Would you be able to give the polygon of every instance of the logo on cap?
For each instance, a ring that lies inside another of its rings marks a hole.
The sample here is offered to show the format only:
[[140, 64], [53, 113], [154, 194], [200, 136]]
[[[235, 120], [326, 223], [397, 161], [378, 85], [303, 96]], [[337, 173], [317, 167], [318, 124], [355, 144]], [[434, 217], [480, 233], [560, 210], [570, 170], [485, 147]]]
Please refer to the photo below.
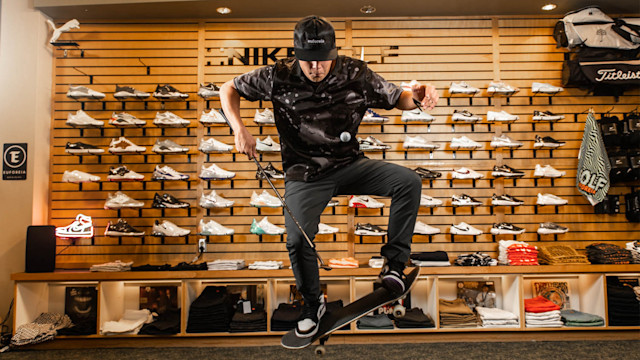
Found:
[[308, 39], [307, 42], [313, 44], [324, 44], [325, 42], [325, 40], [323, 39]]

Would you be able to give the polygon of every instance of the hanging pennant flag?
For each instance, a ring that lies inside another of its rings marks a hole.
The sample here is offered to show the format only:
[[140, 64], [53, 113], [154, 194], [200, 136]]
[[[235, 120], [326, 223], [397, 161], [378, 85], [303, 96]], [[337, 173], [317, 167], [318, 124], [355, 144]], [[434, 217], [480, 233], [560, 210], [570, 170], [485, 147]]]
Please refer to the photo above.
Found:
[[603, 201], [610, 187], [609, 174], [611, 167], [604, 145], [604, 142], [594, 115], [593, 111], [589, 111], [584, 130], [581, 147], [578, 157], [579, 161], [576, 179], [576, 185], [581, 193], [588, 199], [592, 206]]

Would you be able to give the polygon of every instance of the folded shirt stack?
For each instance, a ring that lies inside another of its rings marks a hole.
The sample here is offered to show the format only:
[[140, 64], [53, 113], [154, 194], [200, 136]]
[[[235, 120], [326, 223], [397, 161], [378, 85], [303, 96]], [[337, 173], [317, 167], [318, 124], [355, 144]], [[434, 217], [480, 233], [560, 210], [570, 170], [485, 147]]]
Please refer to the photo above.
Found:
[[509, 246], [516, 244], [524, 245], [528, 246], [529, 245], [525, 242], [518, 241], [512, 240], [500, 240], [499, 243], [499, 253], [498, 260], [499, 264], [504, 265], [509, 265], [509, 260], [507, 250]]
[[416, 266], [422, 267], [437, 266], [451, 266], [448, 255], [445, 251], [434, 251], [432, 252], [428, 252], [412, 253], [410, 256], [411, 262]]
[[337, 259], [338, 258], [333, 258], [329, 260], [328, 265], [332, 268], [358, 268], [359, 266], [358, 260], [352, 257], [345, 257], [347, 258], [343, 258]]
[[439, 299], [439, 305], [440, 327], [477, 327], [477, 317], [463, 299], [456, 299], [452, 301], [443, 299]]
[[382, 268], [382, 267], [384, 263], [384, 258], [380, 256], [372, 256], [370, 260], [369, 261], [369, 266], [372, 268]]
[[429, 315], [424, 313], [421, 308], [413, 308], [411, 309], [407, 309], [404, 317], [395, 319], [395, 323], [396, 327], [401, 328], [432, 328], [436, 326], [433, 320]]
[[524, 300], [525, 308], [525, 325], [528, 327], [560, 327], [564, 324], [561, 319], [560, 310], [560, 306], [542, 296], [538, 296], [534, 298]]
[[102, 264], [98, 264], [90, 266], [90, 271], [95, 272], [113, 272], [130, 271], [133, 261], [124, 263], [119, 260]]
[[147, 264], [139, 266], [131, 267], [131, 271], [186, 271], [203, 270], [207, 270], [207, 263], [203, 262], [198, 264], [192, 264], [184, 262], [179, 263], [179, 264], [172, 266], [168, 264], [160, 265], [153, 265]]
[[606, 283], [607, 287], [608, 317], [608, 326], [636, 326], [640, 325], [640, 301], [637, 297], [634, 288], [638, 283], [632, 285], [620, 281], [617, 276], [607, 276]]
[[280, 269], [284, 266], [282, 261], [255, 261], [247, 267], [251, 270], [269, 270]]
[[220, 332], [225, 332], [229, 330], [229, 326], [233, 312], [233, 306], [225, 286], [207, 286], [196, 300], [193, 301], [189, 310], [189, 314], [186, 332], [191, 333]]
[[571, 309], [560, 310], [561, 317], [566, 326], [579, 327], [583, 327], [604, 326], [604, 319], [597, 315], [582, 312]]
[[640, 263], [640, 240], [630, 242], [626, 243], [626, 249], [630, 251], [632, 256], [634, 264], [635, 263]]
[[155, 317], [153, 322], [143, 325], [138, 334], [151, 335], [169, 335], [176, 334], [180, 332], [180, 326], [181, 310], [178, 308], [169, 308], [163, 313]]
[[477, 306], [475, 308], [482, 327], [490, 328], [515, 327], [519, 326], [518, 318], [516, 315], [509, 311], [497, 308], [492, 308]]
[[277, 309], [273, 312], [271, 320], [271, 331], [288, 331], [296, 327], [297, 321], [301, 314], [302, 309], [302, 305], [297, 302], [293, 304], [283, 303], [279, 304]]
[[539, 265], [538, 260], [538, 251], [535, 246], [519, 244], [511, 244], [507, 249], [507, 254], [509, 265], [519, 266], [520, 265]]
[[613, 244], [603, 243], [595, 243], [586, 247], [587, 257], [592, 264], [628, 264], [632, 262], [633, 258], [630, 251]]
[[216, 260], [212, 262], [207, 262], [208, 270], [239, 270], [245, 268], [245, 261], [242, 259], [234, 259], [232, 260]]
[[72, 326], [71, 319], [66, 315], [55, 313], [41, 313], [33, 322], [21, 325], [16, 329], [15, 333], [11, 339], [11, 346], [19, 346], [31, 344], [36, 344], [51, 340], [53, 340], [58, 330]]
[[371, 315], [365, 316], [357, 320], [357, 325], [358, 329], [369, 330], [394, 329], [393, 323], [386, 314], [379, 314], [375, 315]]
[[460, 254], [455, 261], [454, 264], [460, 266], [495, 266], [499, 263], [497, 260], [492, 258], [487, 254], [478, 252], [471, 254]]
[[266, 312], [262, 309], [256, 309], [249, 313], [246, 314], [241, 311], [236, 311], [233, 316], [231, 321], [229, 330], [231, 333], [246, 332], [258, 332], [267, 331], [267, 317]]
[[574, 248], [564, 245], [552, 245], [550, 246], [541, 246], [538, 253], [538, 259], [540, 264], [545, 265], [556, 265], [579, 264], [589, 264], [587, 257], [578, 253]]
[[107, 321], [101, 325], [101, 334], [106, 335], [137, 335], [144, 324], [148, 324], [154, 321], [152, 314], [148, 309], [136, 310], [126, 309], [123, 316], [119, 321]]

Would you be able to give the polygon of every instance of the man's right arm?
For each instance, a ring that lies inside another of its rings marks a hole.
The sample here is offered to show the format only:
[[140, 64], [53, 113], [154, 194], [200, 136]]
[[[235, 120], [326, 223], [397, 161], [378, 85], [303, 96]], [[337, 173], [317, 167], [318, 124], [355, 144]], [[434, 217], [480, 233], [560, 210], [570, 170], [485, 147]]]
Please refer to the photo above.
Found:
[[240, 96], [235, 87], [233, 80], [229, 80], [221, 86], [220, 93], [220, 99], [222, 108], [227, 119], [234, 132], [235, 138], [235, 144], [237, 151], [246, 155], [250, 158], [256, 157], [256, 142], [254, 138], [243, 124], [240, 114]]

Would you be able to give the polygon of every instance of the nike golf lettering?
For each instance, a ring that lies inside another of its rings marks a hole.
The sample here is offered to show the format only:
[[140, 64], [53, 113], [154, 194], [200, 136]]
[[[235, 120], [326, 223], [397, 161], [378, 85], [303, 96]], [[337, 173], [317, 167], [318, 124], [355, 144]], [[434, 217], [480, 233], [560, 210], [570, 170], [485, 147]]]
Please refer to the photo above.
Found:
[[589, 193], [594, 194], [600, 189], [604, 187], [608, 184], [608, 180], [603, 176], [599, 176], [598, 174], [592, 173], [587, 169], [584, 169], [580, 175], [580, 180], [579, 187], [583, 190]]

